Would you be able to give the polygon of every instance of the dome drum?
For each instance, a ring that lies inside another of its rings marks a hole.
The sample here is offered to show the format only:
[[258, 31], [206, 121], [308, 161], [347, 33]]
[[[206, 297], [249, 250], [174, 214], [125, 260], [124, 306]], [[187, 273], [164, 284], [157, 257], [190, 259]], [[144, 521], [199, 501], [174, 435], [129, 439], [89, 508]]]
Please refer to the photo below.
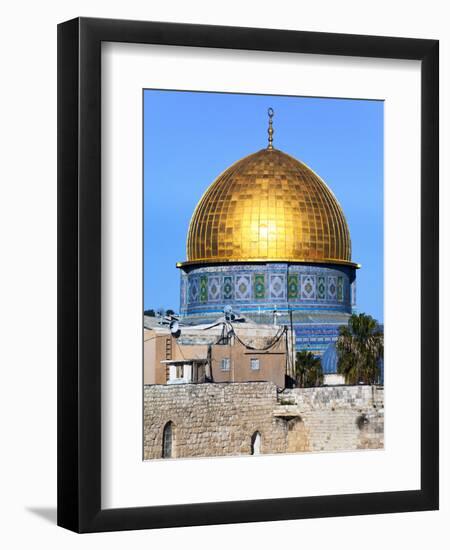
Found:
[[265, 311], [271, 312], [276, 308], [280, 310], [292, 310], [318, 312], [336, 312], [347, 313], [351, 312], [355, 280], [355, 268], [347, 265], [334, 265], [300, 264], [265, 262], [267, 263], [240, 263], [221, 265], [186, 266], [182, 268], [181, 280], [180, 313], [184, 316], [194, 315], [204, 317], [222, 315], [224, 306], [229, 305], [245, 314]]

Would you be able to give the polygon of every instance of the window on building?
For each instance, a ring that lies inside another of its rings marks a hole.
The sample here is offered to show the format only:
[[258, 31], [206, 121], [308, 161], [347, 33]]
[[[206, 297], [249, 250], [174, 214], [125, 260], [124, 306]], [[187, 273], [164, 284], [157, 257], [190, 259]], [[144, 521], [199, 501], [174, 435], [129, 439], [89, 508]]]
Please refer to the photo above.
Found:
[[221, 361], [221, 370], [224, 371], [229, 371], [230, 369], [230, 358], [223, 358]]
[[173, 424], [170, 420], [164, 427], [163, 433], [162, 452], [162, 458], [172, 458], [173, 446]]
[[184, 365], [177, 365], [176, 368], [176, 378], [179, 379], [183, 378], [184, 376]]
[[251, 455], [259, 455], [261, 451], [261, 436], [260, 432], [256, 431], [252, 436], [251, 441]]
[[250, 361], [251, 370], [259, 370], [260, 368], [260, 363], [259, 359], [253, 358], [251, 358]]

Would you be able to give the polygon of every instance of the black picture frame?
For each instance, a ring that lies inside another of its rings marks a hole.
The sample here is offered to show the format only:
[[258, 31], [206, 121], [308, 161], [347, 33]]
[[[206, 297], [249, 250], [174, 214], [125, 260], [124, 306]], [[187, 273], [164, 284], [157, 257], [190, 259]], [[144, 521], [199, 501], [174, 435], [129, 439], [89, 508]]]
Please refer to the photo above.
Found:
[[[383, 37], [262, 29], [84, 18], [78, 18], [58, 25], [58, 520], [58, 525], [77, 532], [90, 532], [249, 522], [431, 510], [438, 509], [439, 496], [438, 337], [438, 207], [439, 133], [438, 88], [439, 44], [437, 40]], [[421, 490], [176, 505], [101, 510], [101, 148], [101, 45], [103, 41], [168, 45], [417, 60], [421, 61], [421, 396]]]

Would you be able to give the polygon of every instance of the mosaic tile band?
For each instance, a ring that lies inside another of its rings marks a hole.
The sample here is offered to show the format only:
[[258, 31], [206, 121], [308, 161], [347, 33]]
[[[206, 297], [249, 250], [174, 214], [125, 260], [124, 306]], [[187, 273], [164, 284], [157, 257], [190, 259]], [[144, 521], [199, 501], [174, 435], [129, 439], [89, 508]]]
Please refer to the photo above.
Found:
[[180, 313], [184, 316], [195, 314], [213, 312], [221, 314], [226, 305], [247, 311], [259, 311], [263, 309], [297, 309], [351, 313], [353, 289], [355, 282], [355, 269], [350, 266], [336, 266], [300, 265], [284, 263], [248, 264], [239, 263], [235, 265], [217, 266], [184, 266], [181, 271], [181, 296]]

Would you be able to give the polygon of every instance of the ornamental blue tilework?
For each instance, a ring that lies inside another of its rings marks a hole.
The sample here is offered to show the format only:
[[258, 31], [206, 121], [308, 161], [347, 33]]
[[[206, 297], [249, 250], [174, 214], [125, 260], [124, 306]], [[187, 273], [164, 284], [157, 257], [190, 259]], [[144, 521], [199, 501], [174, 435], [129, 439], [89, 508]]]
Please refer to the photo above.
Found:
[[258, 300], [263, 300], [265, 297], [265, 274], [263, 273], [256, 273], [258, 274], [254, 274], [253, 280], [253, 284], [254, 298]]
[[199, 293], [199, 280], [197, 277], [193, 277], [188, 279], [189, 281], [189, 292], [188, 294], [190, 303], [195, 303], [198, 301]]
[[333, 276], [329, 276], [328, 279], [328, 292], [327, 297], [330, 299], [337, 299], [337, 277]]
[[301, 275], [301, 295], [302, 299], [309, 300], [314, 300], [316, 297], [316, 277], [308, 274], [309, 275]]
[[318, 276], [317, 279], [317, 299], [320, 300], [325, 300], [327, 296], [326, 295], [326, 280], [325, 276]]
[[289, 310], [298, 311], [351, 313], [354, 294], [355, 269], [349, 266], [305, 264], [280, 263], [240, 264], [189, 266], [182, 268], [182, 272], [180, 312], [182, 316], [220, 316], [225, 305], [230, 305], [235, 309], [244, 313], [279, 310]]
[[208, 276], [206, 275], [201, 275], [200, 278], [200, 301], [203, 302], [207, 302], [208, 300]]
[[342, 277], [338, 277], [337, 280], [337, 297], [338, 301], [342, 302], [343, 300], [343, 279]]
[[248, 300], [252, 297], [251, 286], [251, 275], [236, 275], [235, 280], [235, 299], [238, 301], [243, 301]]
[[268, 275], [270, 280], [269, 287], [269, 292], [270, 298], [276, 300], [281, 299], [281, 300], [285, 299], [286, 295], [286, 279], [284, 274], [273, 273]]
[[336, 324], [318, 324], [316, 325], [311, 323], [305, 324], [299, 324], [294, 326], [296, 341], [296, 349], [309, 351], [315, 355], [322, 356], [329, 346], [337, 341], [339, 334], [339, 328], [343, 322]]
[[229, 301], [233, 299], [234, 295], [234, 290], [233, 277], [231, 276], [224, 276], [223, 279], [223, 299], [228, 302]]
[[210, 276], [212, 277], [208, 277], [208, 300], [211, 302], [219, 301], [221, 298], [221, 285], [220, 278], [217, 276]]
[[291, 300], [295, 300], [298, 298], [299, 284], [299, 277], [297, 273], [292, 273], [288, 275], [288, 299]]

